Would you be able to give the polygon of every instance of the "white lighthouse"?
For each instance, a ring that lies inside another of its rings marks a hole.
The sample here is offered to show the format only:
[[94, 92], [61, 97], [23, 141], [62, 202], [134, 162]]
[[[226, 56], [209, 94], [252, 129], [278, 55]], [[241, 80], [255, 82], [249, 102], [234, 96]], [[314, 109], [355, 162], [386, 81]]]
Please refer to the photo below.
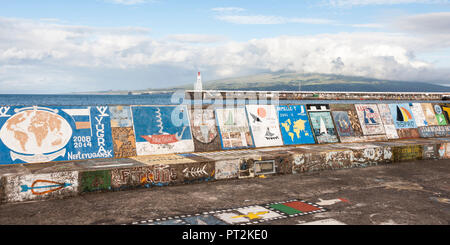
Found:
[[202, 83], [201, 76], [200, 72], [198, 72], [196, 84], [195, 82], [194, 86], [194, 90], [197, 91], [202, 91]]

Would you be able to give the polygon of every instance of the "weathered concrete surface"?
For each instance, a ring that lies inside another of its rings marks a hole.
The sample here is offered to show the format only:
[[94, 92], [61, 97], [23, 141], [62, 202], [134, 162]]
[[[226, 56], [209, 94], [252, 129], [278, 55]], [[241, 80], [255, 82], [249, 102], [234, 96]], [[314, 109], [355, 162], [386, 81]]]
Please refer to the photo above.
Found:
[[383, 164], [371, 167], [320, 171], [286, 175], [265, 175], [266, 178], [235, 179], [187, 185], [183, 185], [115, 192], [87, 193], [74, 197], [58, 200], [50, 200], [43, 202], [11, 203], [3, 204], [0, 209], [0, 224], [121, 224], [170, 216], [199, 213], [213, 210], [238, 207], [297, 199], [301, 199], [320, 204], [329, 210], [325, 212], [261, 223], [274, 225], [285, 224], [301, 224], [316, 221], [320, 223], [369, 224], [427, 224], [450, 225], [450, 160], [436, 160], [407, 161], [390, 164]]

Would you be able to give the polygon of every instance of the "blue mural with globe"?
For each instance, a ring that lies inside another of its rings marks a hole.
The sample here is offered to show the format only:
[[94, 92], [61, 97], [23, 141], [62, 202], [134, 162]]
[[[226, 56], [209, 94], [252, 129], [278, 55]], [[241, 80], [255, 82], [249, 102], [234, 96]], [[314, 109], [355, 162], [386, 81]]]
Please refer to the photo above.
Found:
[[41, 162], [75, 160], [79, 160], [101, 158], [114, 158], [111, 130], [110, 114], [108, 106], [58, 106], [54, 107], [28, 106], [0, 106], [0, 164], [34, 163]]

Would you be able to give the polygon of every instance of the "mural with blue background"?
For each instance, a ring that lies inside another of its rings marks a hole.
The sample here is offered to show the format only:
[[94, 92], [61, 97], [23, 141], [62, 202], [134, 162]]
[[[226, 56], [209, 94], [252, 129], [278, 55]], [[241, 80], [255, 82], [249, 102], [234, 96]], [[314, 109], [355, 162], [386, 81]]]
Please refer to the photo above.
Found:
[[50, 107], [30, 106], [2, 106], [0, 110], [0, 164], [27, 163], [73, 160], [79, 160], [99, 158], [114, 158], [112, 141], [110, 119], [110, 114], [108, 106], [54, 106]]
[[305, 106], [303, 105], [282, 105], [277, 107], [279, 120], [283, 141], [285, 145], [304, 144], [315, 144], [314, 136], [312, 132]]

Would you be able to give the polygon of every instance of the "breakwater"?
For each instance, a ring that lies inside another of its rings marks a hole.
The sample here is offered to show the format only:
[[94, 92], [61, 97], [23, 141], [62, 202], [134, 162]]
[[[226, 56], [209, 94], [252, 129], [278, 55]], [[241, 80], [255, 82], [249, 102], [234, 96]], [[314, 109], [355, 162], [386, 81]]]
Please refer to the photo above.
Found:
[[224, 179], [256, 177], [265, 174], [284, 174], [329, 169], [356, 167], [418, 159], [448, 159], [448, 138], [450, 134], [449, 103], [405, 103], [399, 100], [398, 103], [379, 104], [311, 104], [279, 105], [264, 104], [238, 105], [185, 105], [73, 106], [0, 106], [0, 199], [4, 202], [10, 202], [63, 197], [90, 191], [173, 185]]

